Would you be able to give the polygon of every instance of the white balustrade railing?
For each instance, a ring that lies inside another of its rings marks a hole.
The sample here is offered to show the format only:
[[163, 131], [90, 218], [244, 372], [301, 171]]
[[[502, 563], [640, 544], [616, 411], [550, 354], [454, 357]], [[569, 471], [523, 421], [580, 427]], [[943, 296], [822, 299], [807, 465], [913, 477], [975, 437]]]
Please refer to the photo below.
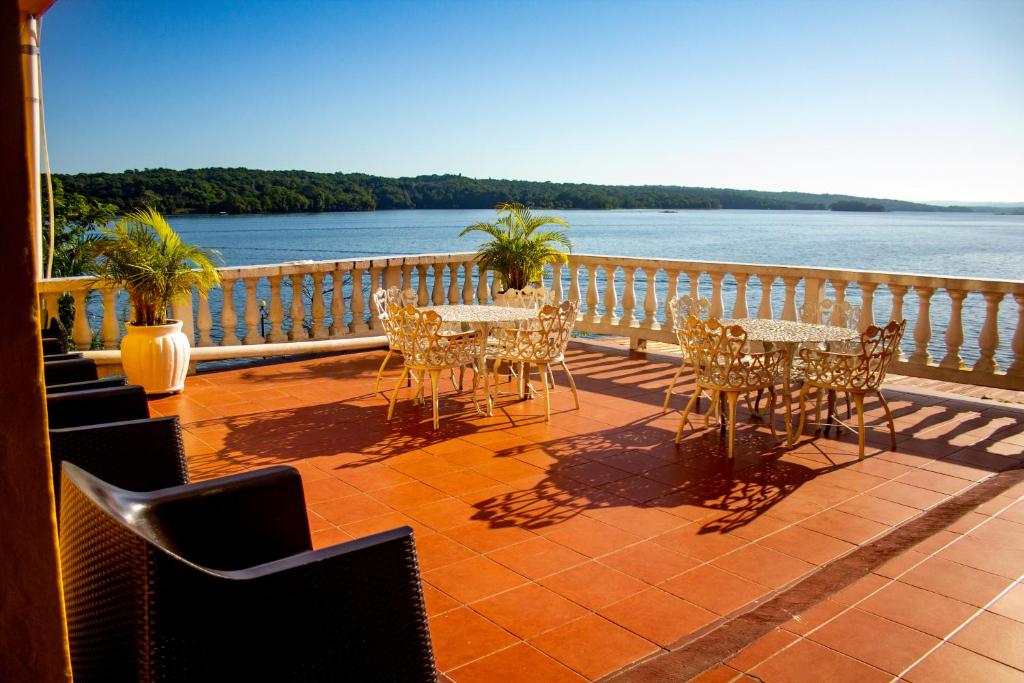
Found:
[[[908, 329], [895, 373], [1001, 388], [1024, 389], [1024, 282], [788, 266], [632, 258], [574, 254], [567, 265], [549, 268], [544, 279], [557, 298], [575, 299], [581, 304], [578, 332], [630, 337], [632, 348], [642, 348], [648, 340], [675, 342], [668, 306], [670, 298], [683, 293], [708, 297], [714, 317], [799, 319], [799, 310], [826, 297], [862, 306], [861, 327], [907, 317]], [[252, 356], [260, 356], [260, 344], [374, 337], [382, 334], [370, 297], [378, 287], [395, 286], [415, 289], [419, 305], [489, 303], [500, 289], [500, 282], [489, 273], [481, 279], [471, 253], [433, 254], [221, 268], [222, 285], [210, 292], [209, 300], [186, 296], [172, 306], [172, 315], [185, 321], [184, 329], [197, 347], [231, 347], [235, 358], [240, 346], [252, 347]], [[56, 311], [60, 294], [67, 293], [74, 298], [76, 313], [70, 335], [78, 348], [117, 349], [128, 314], [127, 297], [121, 292], [98, 288], [91, 278], [48, 279], [37, 284], [46, 309]]]

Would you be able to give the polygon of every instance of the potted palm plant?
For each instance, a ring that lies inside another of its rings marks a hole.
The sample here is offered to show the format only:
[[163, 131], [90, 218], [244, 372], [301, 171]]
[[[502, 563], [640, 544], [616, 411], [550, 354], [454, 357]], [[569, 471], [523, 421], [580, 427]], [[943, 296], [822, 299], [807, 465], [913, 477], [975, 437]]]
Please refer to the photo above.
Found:
[[194, 288], [202, 297], [221, 280], [213, 262], [218, 258], [216, 252], [185, 243], [159, 212], [150, 208], [125, 214], [112, 227], [100, 229], [101, 236], [95, 243], [97, 255], [97, 279], [102, 285], [124, 288], [131, 302], [132, 318], [126, 326], [126, 334], [121, 343], [121, 362], [130, 383], [142, 386], [148, 394], [175, 393], [183, 390], [189, 362], [190, 342], [182, 332], [182, 321], [166, 318], [168, 306], [178, 296], [190, 296]]
[[492, 238], [479, 246], [476, 259], [481, 271], [492, 270], [500, 277], [503, 289], [524, 289], [527, 285], [541, 282], [544, 266], [550, 263], [566, 263], [568, 254], [572, 249], [572, 244], [564, 229], [544, 228], [549, 225], [560, 226], [566, 229], [570, 227], [567, 221], [553, 216], [535, 216], [529, 209], [518, 203], [502, 203], [497, 206], [498, 220], [492, 223], [476, 223], [463, 229], [458, 238], [473, 232], [483, 232]]

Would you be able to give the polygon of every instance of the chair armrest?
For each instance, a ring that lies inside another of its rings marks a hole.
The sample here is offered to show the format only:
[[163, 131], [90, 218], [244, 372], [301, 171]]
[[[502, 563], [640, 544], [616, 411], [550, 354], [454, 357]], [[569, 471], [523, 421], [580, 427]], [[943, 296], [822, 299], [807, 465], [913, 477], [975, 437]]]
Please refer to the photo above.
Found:
[[98, 378], [95, 362], [91, 359], [81, 358], [66, 358], [62, 360], [55, 360], [45, 359], [44, 366], [44, 380], [47, 385], [68, 383], [94, 380]]
[[120, 488], [131, 491], [150, 491], [187, 484], [189, 479], [179, 420], [177, 416], [172, 416], [53, 429], [49, 430], [51, 463], [53, 470], [56, 505], [59, 521], [61, 468], [64, 461], [73, 463], [94, 476]]
[[123, 377], [106, 377], [101, 379], [63, 384], [47, 385], [46, 390], [47, 394], [54, 394], [95, 389], [112, 388], [126, 385], [126, 379]]
[[52, 394], [47, 394], [48, 427], [52, 429], [147, 418], [149, 414], [145, 391], [142, 387], [134, 385]]
[[157, 544], [187, 561], [208, 569], [231, 570], [262, 564], [308, 551], [312, 548], [301, 478], [295, 468], [279, 466], [161, 490], [152, 501], [150, 511], [140, 517], [145, 528], [141, 530]]
[[[70, 360], [84, 358], [84, 355], [80, 352], [71, 352], [57, 351], [50, 353], [44, 353], [44, 361], [47, 362]], [[44, 342], [49, 341], [56, 341], [54, 340], [44, 340]]]

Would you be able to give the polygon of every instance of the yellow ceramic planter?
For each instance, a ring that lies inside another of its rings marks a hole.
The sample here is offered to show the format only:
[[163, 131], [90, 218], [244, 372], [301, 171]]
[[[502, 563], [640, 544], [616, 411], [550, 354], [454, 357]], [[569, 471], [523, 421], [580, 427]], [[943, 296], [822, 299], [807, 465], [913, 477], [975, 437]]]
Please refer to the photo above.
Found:
[[190, 351], [190, 344], [186, 335], [182, 333], [182, 321], [168, 319], [167, 324], [156, 326], [144, 326], [126, 325], [126, 334], [121, 343], [121, 361], [129, 383], [142, 386], [148, 394], [177, 393], [183, 391], [185, 378], [188, 370]]

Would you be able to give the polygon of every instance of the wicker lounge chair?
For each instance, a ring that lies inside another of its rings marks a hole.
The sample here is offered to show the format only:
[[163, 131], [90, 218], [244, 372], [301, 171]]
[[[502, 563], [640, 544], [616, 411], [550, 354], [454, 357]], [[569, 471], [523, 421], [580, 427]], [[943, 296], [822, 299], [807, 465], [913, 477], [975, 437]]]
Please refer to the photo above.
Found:
[[141, 386], [127, 385], [103, 388], [47, 394], [47, 416], [49, 429], [53, 429], [147, 418], [149, 414], [145, 391]]

